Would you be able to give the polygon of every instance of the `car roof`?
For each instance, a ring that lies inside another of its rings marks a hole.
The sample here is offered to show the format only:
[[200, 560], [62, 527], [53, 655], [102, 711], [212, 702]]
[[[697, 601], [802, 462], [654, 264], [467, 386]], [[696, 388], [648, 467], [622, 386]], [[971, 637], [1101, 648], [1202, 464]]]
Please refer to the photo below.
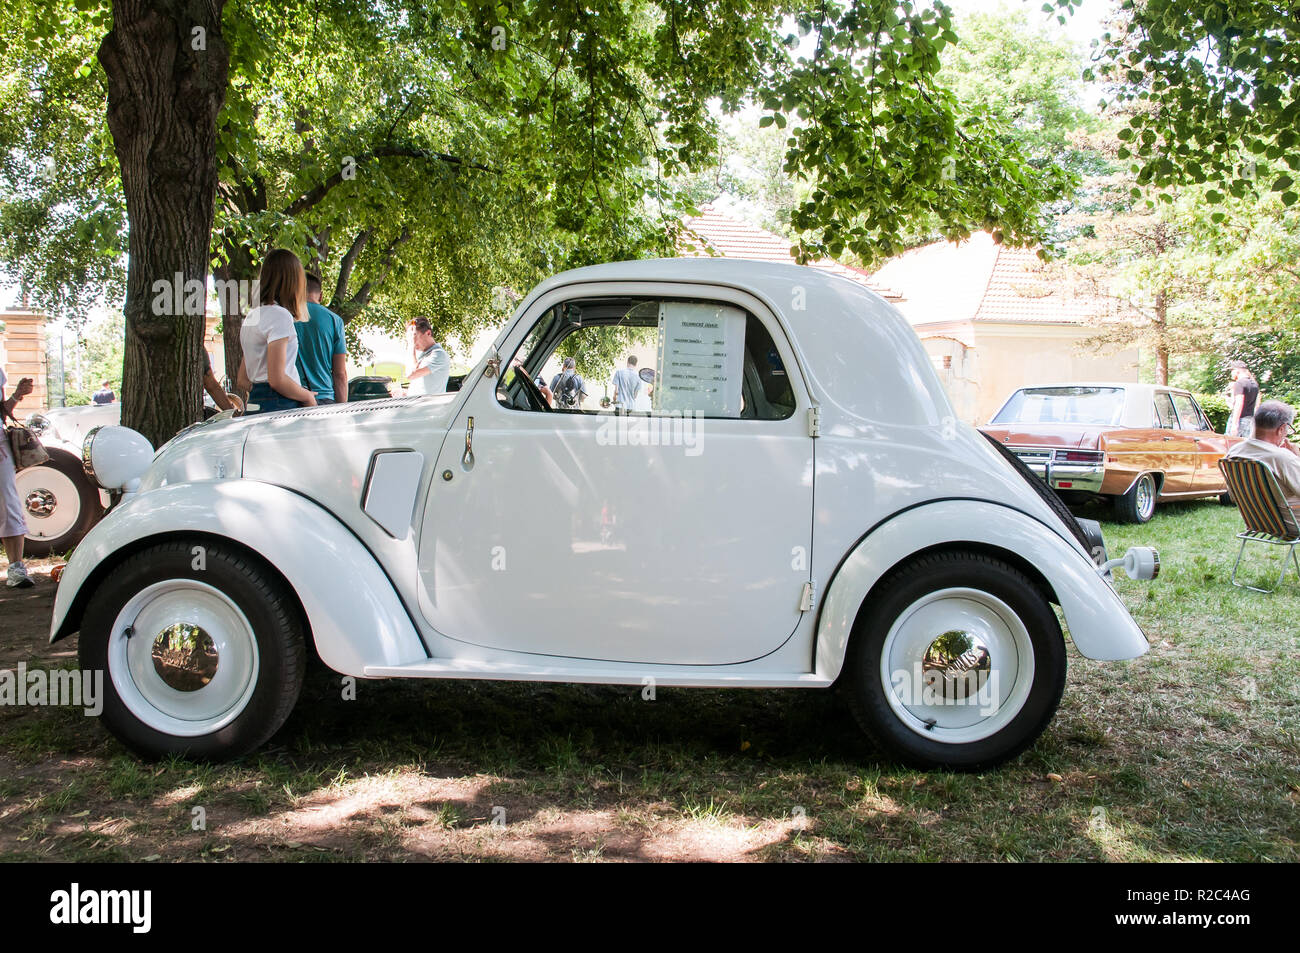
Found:
[[1068, 382], [1055, 382], [1026, 385], [1016, 390], [1032, 390], [1077, 387], [1110, 388], [1126, 390], [1140, 395], [1144, 393], [1152, 395], [1158, 392], [1166, 391], [1171, 393], [1192, 394], [1189, 390], [1168, 385], [1161, 385], [1137, 382], [1075, 381]]
[[[519, 306], [516, 316], [521, 315], [540, 297], [568, 285], [591, 282], [661, 282], [723, 286], [742, 291], [762, 301], [782, 322], [816, 399], [826, 401], [851, 417], [935, 425], [954, 414], [928, 356], [907, 319], [881, 296], [857, 282], [816, 269], [796, 265], [731, 258], [690, 258], [640, 260], [593, 265], [557, 274], [538, 285]], [[495, 343], [500, 348], [513, 322], [506, 325]]]

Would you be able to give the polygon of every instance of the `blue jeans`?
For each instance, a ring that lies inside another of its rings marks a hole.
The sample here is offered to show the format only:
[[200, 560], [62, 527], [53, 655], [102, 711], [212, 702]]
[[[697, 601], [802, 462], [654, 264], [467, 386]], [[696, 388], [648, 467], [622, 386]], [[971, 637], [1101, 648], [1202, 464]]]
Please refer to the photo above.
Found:
[[266, 383], [254, 383], [249, 394], [249, 407], [245, 414], [267, 413], [297, 408], [301, 406], [300, 402], [283, 397]]

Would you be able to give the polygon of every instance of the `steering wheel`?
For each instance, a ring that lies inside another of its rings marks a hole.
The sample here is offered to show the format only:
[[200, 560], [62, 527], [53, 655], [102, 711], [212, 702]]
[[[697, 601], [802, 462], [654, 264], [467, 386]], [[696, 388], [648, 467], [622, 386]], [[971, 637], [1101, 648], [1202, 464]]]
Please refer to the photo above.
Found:
[[546, 412], [554, 412], [552, 408], [534, 381], [524, 368], [520, 367], [512, 368], [516, 377], [522, 384], [522, 391], [531, 409]]

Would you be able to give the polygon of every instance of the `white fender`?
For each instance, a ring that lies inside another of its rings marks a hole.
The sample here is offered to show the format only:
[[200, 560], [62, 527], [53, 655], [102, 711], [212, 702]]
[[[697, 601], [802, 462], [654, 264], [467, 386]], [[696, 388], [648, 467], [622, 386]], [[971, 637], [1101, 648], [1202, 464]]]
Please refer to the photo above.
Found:
[[1083, 656], [1096, 660], [1134, 659], [1148, 651], [1148, 642], [1120, 599], [1082, 549], [1037, 520], [1011, 507], [983, 501], [946, 500], [920, 506], [896, 515], [869, 533], [840, 565], [824, 600], [818, 625], [815, 662], [816, 674], [833, 679], [840, 673], [853, 623], [871, 588], [890, 569], [914, 553], [936, 545], [959, 546], [964, 541], [993, 546], [1010, 551], [1032, 564], [1050, 583], [1061, 606], [1071, 637]]
[[363, 677], [365, 666], [398, 666], [428, 659], [428, 654], [392, 584], [368, 550], [333, 515], [302, 496], [271, 484], [238, 479], [168, 485], [129, 499], [96, 525], [74, 551], [57, 589], [51, 631], [51, 643], [77, 629], [81, 618], [68, 618], [77, 596], [91, 574], [121, 549], [149, 537], [188, 532], [224, 537], [255, 551], [284, 574], [303, 605], [318, 652], [327, 666], [343, 674]]

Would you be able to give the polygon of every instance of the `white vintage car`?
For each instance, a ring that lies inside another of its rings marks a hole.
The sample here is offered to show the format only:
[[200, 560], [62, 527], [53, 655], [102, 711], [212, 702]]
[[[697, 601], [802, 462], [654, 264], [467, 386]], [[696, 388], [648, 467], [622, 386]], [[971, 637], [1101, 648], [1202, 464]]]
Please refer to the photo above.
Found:
[[[126, 496], [75, 550], [56, 595], [51, 641], [79, 632], [82, 667], [107, 670], [104, 722], [139, 754], [228, 758], [256, 749], [284, 723], [298, 695], [309, 650], [340, 674], [366, 678], [495, 679], [669, 686], [844, 689], [860, 724], [887, 754], [916, 765], [982, 768], [1026, 749], [1050, 721], [1064, 687], [1067, 647], [1052, 604], [1059, 605], [1077, 649], [1090, 659], [1133, 659], [1148, 645], [1108, 581], [1115, 559], [1099, 565], [1100, 530], [1077, 522], [1035, 478], [974, 429], [958, 423], [915, 333], [892, 307], [859, 285], [809, 269], [719, 258], [612, 263], [563, 273], [532, 291], [457, 393], [296, 410], [196, 426], [154, 453], [135, 432], [107, 426], [87, 438], [86, 459], [102, 485]], [[553, 411], [534, 381], [552, 355], [580, 353], [614, 330], [657, 344], [657, 379], [651, 412]], [[1129, 550], [1125, 571], [1149, 578], [1156, 566], [1152, 550]]]

